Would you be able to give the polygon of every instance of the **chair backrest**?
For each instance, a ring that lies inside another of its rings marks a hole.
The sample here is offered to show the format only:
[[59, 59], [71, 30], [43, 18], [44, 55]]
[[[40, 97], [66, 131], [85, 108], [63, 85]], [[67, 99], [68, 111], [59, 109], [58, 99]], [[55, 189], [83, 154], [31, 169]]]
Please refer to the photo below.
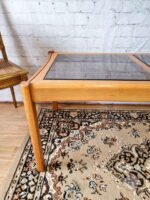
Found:
[[3, 41], [1, 33], [0, 34], [0, 50], [2, 53], [3, 59], [6, 61], [8, 61], [8, 59], [7, 55]]

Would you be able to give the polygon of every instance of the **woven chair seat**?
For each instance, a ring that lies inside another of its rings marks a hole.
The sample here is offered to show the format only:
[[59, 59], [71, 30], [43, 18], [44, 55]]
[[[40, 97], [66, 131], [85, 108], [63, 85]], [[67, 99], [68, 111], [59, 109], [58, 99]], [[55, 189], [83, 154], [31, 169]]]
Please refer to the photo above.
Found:
[[25, 70], [21, 68], [15, 64], [9, 61], [5, 61], [2, 59], [0, 59], [0, 89], [3, 89], [10, 86], [11, 85], [15, 85], [22, 81], [23, 80], [27, 80], [27, 73], [29, 73]]
[[0, 32], [0, 50], [2, 54], [2, 58], [4, 59], [0, 59], [0, 90], [3, 89], [7, 88], [9, 87], [11, 91], [13, 102], [15, 107], [17, 107], [17, 103], [15, 95], [15, 92], [13, 86], [14, 86], [21, 83], [21, 81], [27, 80], [29, 78], [27, 77], [28, 71], [25, 70], [8, 60], [7, 54], [5, 48], [1, 34]]

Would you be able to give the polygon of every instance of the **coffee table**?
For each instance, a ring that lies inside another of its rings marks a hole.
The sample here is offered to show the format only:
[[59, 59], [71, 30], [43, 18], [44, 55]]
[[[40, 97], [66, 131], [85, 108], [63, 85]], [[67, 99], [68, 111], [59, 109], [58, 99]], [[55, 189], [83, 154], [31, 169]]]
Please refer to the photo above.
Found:
[[35, 104], [45, 102], [54, 102], [54, 109], [57, 109], [57, 101], [101, 101], [134, 102], [150, 102], [150, 54], [117, 54], [88, 53], [79, 54], [77, 53], [65, 53], [49, 52], [46, 60], [42, 66], [35, 75], [31, 77], [28, 81], [22, 83], [22, 90], [26, 115], [28, 122], [29, 130], [33, 147], [36, 164], [38, 171], [44, 171], [45, 167], [44, 162], [39, 132]]

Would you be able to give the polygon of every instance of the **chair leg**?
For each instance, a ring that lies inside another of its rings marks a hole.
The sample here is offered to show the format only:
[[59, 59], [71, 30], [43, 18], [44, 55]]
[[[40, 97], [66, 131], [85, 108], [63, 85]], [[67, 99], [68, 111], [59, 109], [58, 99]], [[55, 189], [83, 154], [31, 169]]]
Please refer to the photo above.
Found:
[[14, 90], [13, 86], [10, 87], [10, 88], [13, 101], [15, 109], [16, 107], [17, 109], [17, 103]]

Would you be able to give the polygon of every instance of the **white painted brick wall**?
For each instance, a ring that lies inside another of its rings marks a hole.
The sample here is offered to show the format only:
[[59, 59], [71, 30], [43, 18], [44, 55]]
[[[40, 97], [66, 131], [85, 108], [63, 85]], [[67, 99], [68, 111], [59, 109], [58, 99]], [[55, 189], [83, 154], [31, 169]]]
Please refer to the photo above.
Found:
[[[49, 50], [63, 51], [90, 52], [150, 52], [150, 0], [72, 0], [0, 0], [0, 30], [2, 33], [8, 54], [10, 60], [28, 69], [32, 75], [42, 63], [47, 54], [48, 49]], [[4, 91], [0, 91], [0, 101], [6, 100], [7, 101], [11, 100], [8, 90]], [[17, 87], [17, 99], [21, 100], [20, 90]]]

